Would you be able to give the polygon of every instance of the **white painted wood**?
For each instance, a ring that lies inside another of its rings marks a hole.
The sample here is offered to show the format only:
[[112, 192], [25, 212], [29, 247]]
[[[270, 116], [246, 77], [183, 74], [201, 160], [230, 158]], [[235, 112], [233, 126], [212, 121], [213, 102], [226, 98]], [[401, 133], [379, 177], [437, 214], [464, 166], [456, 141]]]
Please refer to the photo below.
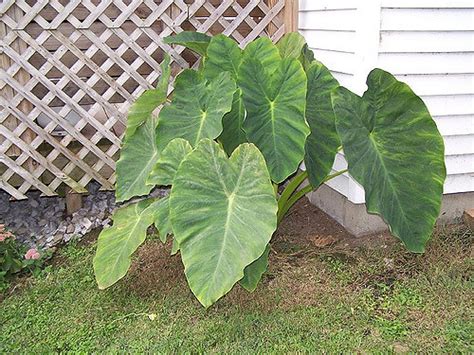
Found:
[[380, 41], [380, 53], [417, 53], [426, 52], [430, 53], [435, 52], [465, 52], [474, 51], [474, 33], [467, 31], [438, 32], [420, 31], [382, 31]]
[[[457, 155], [463, 155], [474, 154], [474, 134], [465, 134], [467, 135], [446, 136], [444, 137], [445, 147], [445, 152], [446, 156]], [[472, 166], [471, 169], [472, 171]]]
[[431, 8], [435, 9], [442, 8], [461, 8], [472, 9], [473, 7], [472, 0], [382, 0], [382, 7], [387, 8], [423, 8], [421, 9]]
[[459, 115], [467, 115], [474, 114], [474, 97], [473, 93], [468, 95], [460, 95], [438, 96], [421, 96], [425, 103], [429, 109], [430, 113], [434, 116]]
[[382, 9], [381, 14], [381, 30], [420, 31], [470, 31], [474, 30], [474, 9], [444, 9], [406, 8], [404, 9]]
[[444, 187], [444, 192], [445, 194], [465, 192], [468, 191], [474, 191], [474, 172], [469, 174], [451, 175], [447, 177]]
[[355, 40], [355, 31], [324, 31], [318, 30], [308, 29], [306, 30], [300, 30], [301, 34], [305, 37], [309, 47], [315, 49], [320, 49], [333, 50], [337, 51], [354, 53], [356, 49]]
[[326, 11], [306, 11], [300, 12], [299, 19], [299, 29], [327, 30], [348, 31], [355, 30], [357, 23], [357, 18], [355, 15], [354, 10], [348, 9], [343, 9], [328, 12]]
[[474, 52], [466, 52], [462, 53], [386, 53], [380, 54], [379, 58], [378, 65], [396, 75], [409, 74], [470, 74], [474, 73]]
[[314, 52], [316, 58], [326, 65], [329, 68], [334, 71], [341, 73], [350, 74], [355, 73], [357, 67], [356, 62], [354, 57], [354, 53], [341, 52], [330, 50], [323, 50], [319, 49], [311, 48]]
[[474, 135], [474, 115], [459, 115], [457, 116], [435, 116], [433, 117], [439, 129], [443, 136], [453, 136]]
[[344, 9], [357, 9], [357, 2], [353, 0], [316, 0], [318, 1], [312, 0], [300, 0], [300, 12], [317, 11], [333, 10]]
[[449, 175], [474, 173], [474, 154], [461, 154], [463, 155], [447, 156], [446, 159], [446, 164], [447, 174]]
[[416, 94], [424, 96], [437, 95], [457, 95], [474, 94], [474, 74], [452, 74], [448, 75], [444, 74], [429, 74], [425, 75], [421, 74], [406, 74], [404, 75], [396, 75], [397, 79], [406, 83], [411, 87]]
[[354, 90], [357, 94], [362, 94], [366, 88], [365, 82], [368, 74], [376, 65], [378, 61], [380, 26], [380, 12], [381, 0], [373, 0], [371, 1], [359, 1], [359, 5], [357, 11], [357, 17], [359, 20], [357, 24], [356, 37], [356, 42], [355, 65], [357, 69], [354, 73], [354, 82], [352, 86]]

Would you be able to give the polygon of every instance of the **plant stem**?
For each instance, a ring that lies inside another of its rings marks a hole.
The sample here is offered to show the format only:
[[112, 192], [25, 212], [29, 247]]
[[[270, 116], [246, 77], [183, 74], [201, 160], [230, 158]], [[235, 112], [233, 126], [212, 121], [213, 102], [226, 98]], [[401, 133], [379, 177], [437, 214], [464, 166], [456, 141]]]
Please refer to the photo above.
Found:
[[283, 191], [278, 201], [278, 209], [280, 210], [295, 191], [307, 177], [308, 175], [306, 171], [303, 171], [303, 172], [295, 176], [288, 184]]
[[[311, 191], [316, 190], [310, 185], [305, 186], [305, 187], [293, 194], [280, 206], [280, 200], [279, 203], [279, 208], [278, 210], [277, 221], [279, 225], [283, 218], [291, 207], [301, 198]], [[332, 174], [327, 176], [321, 183], [318, 188], [324, 183], [348, 171], [349, 170], [345, 169]], [[302, 180], [300, 183], [301, 184]]]

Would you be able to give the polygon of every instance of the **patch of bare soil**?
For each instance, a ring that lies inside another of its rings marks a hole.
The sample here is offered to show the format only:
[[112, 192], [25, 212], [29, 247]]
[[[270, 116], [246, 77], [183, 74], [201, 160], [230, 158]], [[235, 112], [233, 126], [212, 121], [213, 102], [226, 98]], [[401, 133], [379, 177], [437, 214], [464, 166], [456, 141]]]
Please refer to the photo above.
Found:
[[[270, 257], [270, 268], [262, 283], [269, 285], [273, 283], [273, 279], [278, 278], [278, 285], [282, 280], [282, 274], [291, 277], [292, 268], [311, 264], [314, 255], [332, 255], [349, 260], [348, 251], [357, 249], [362, 245], [374, 245], [374, 238], [355, 238], [333, 219], [311, 204], [305, 197], [293, 207], [288, 215], [283, 221], [272, 240], [272, 251]], [[137, 253], [131, 268], [126, 279], [128, 290], [144, 297], [168, 294], [180, 289], [187, 290], [184, 269], [179, 255], [170, 256], [171, 242], [163, 245], [158, 241], [151, 241], [142, 246]], [[231, 293], [230, 298], [240, 298], [239, 302], [247, 303], [252, 296], [238, 287]], [[390, 242], [384, 235], [375, 238], [375, 244], [383, 245]], [[306, 281], [312, 277], [308, 273]], [[298, 283], [299, 287], [303, 287], [304, 283]]]
[[178, 289], [186, 289], [185, 284], [184, 267], [182, 264], [179, 254], [171, 256], [171, 241], [168, 241], [164, 246], [160, 241], [156, 240], [147, 243], [140, 248], [133, 262], [126, 281], [130, 290], [140, 296], [152, 296], [157, 294], [164, 295], [168, 294], [172, 291], [174, 292]]
[[[388, 233], [379, 233], [374, 235], [355, 237], [349, 233], [338, 223], [307, 200], [302, 198], [291, 210], [272, 239], [269, 269], [254, 293], [249, 293], [237, 285], [222, 301], [213, 306], [215, 310], [228, 307], [239, 307], [243, 309], [254, 309], [271, 310], [277, 306], [284, 309], [296, 306], [322, 304], [330, 299], [339, 299], [350, 296], [352, 292], [363, 289], [375, 290], [382, 285], [391, 288], [396, 281], [406, 279], [439, 267], [447, 267], [473, 255], [472, 235], [464, 232], [463, 226], [451, 227], [437, 230], [427, 252], [423, 255], [412, 254], [406, 251], [399, 241]], [[148, 242], [140, 248], [125, 281], [127, 290], [141, 296], [164, 297], [171, 294], [188, 294], [189, 298], [194, 300], [186, 284], [183, 267], [179, 255], [170, 256], [171, 242], [163, 245], [157, 240]]]
[[306, 248], [318, 250], [328, 247], [339, 249], [345, 251], [362, 247], [371, 248], [385, 247], [394, 243], [393, 238], [387, 233], [355, 237], [347, 231], [336, 221], [317, 207], [311, 204], [307, 198], [303, 198], [293, 207], [283, 221], [273, 239], [276, 249], [279, 243], [286, 242]]

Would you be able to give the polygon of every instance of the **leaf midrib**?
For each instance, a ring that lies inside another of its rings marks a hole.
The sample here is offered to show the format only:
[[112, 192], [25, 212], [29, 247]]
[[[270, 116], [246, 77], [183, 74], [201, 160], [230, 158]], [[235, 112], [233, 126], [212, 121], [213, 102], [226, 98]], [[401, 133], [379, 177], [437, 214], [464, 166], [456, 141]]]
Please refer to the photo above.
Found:
[[403, 221], [406, 227], [408, 225], [406, 217], [404, 211], [404, 209], [401, 204], [397, 191], [394, 187], [390, 174], [389, 175], [388, 170], [386, 167], [385, 162], [383, 157], [379, 151], [377, 142], [373, 139], [373, 134], [369, 134], [369, 140], [371, 143], [378, 159], [379, 160], [385, 175], [388, 182], [393, 192], [393, 195], [395, 198], [396, 203], [399, 209], [402, 213], [401, 214], [403, 218]]
[[[217, 274], [217, 270], [220, 270], [220, 266], [224, 252], [227, 241], [229, 230], [230, 230], [229, 225], [231, 219], [236, 193], [239, 189], [244, 170], [247, 163], [247, 155], [244, 155], [244, 160], [243, 160], [239, 174], [233, 190], [230, 194], [227, 195], [227, 191], [225, 183], [221, 180], [221, 176], [222, 175], [218, 174], [222, 184], [225, 189], [224, 191], [228, 197], [226, 221], [224, 225], [224, 235], [219, 254], [217, 262], [212, 276], [212, 280], [211, 284], [214, 286]], [[240, 245], [240, 241], [236, 238], [235, 239]], [[226, 163], [232, 163], [232, 160], [231, 160]]]

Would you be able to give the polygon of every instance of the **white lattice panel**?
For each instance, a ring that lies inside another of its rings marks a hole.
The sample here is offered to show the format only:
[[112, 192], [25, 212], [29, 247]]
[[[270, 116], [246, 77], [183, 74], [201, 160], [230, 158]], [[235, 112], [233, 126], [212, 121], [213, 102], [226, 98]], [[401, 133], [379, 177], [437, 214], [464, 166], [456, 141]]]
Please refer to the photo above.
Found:
[[0, 187], [16, 199], [24, 199], [28, 190], [37, 189], [47, 196], [55, 195], [67, 188], [77, 192], [86, 192], [86, 186], [92, 180], [99, 182], [103, 189], [113, 189], [115, 180], [114, 171], [129, 104], [146, 89], [153, 87], [160, 74], [159, 66], [165, 51], [171, 55], [174, 75], [184, 68], [197, 65], [197, 56], [181, 47], [171, 47], [163, 42], [163, 37], [186, 30], [194, 30], [211, 34], [225, 33], [243, 45], [263, 34], [277, 40], [285, 33], [284, 18], [286, 0], [253, 1], [227, 0], [222, 1], [144, 0], [11, 0], [0, 3]]

